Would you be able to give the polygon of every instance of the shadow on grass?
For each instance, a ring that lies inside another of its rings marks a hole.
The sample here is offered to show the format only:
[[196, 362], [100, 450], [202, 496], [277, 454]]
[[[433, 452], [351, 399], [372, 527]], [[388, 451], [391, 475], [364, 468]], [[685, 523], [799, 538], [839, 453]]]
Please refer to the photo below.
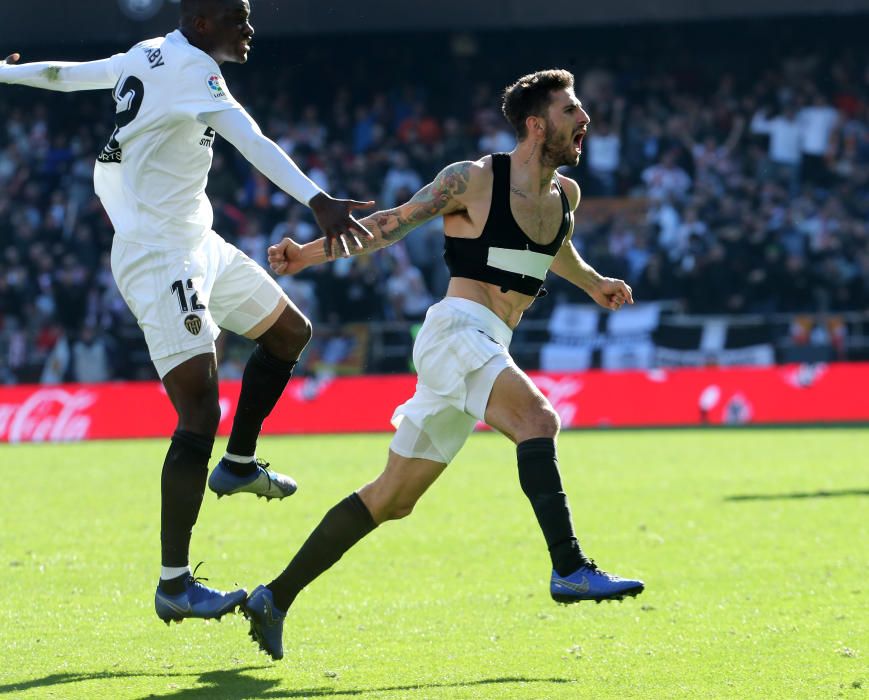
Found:
[[[52, 674], [42, 678], [8, 684], [0, 685], [0, 695], [15, 694], [36, 688], [46, 688], [90, 681], [108, 680], [126, 678], [186, 678], [197, 677], [204, 678], [212, 674], [188, 673], [104, 671], [100, 672], [64, 673]], [[238, 675], [245, 671], [272, 668], [271, 664], [267, 665], [241, 667], [228, 671], [220, 671], [215, 673]], [[252, 680], [247, 677], [241, 676], [247, 680]]]
[[273, 667], [269, 665], [242, 667], [230, 670], [221, 670], [202, 673], [151, 673], [119, 672], [69, 673], [55, 674], [25, 682], [0, 686], [0, 695], [17, 693], [36, 688], [45, 688], [80, 682], [125, 678], [194, 678], [201, 687], [173, 690], [163, 693], [150, 693], [142, 698], [176, 700], [203, 700], [214, 699], [227, 700], [336, 697], [359, 696], [376, 693], [423, 690], [441, 688], [459, 688], [520, 683], [570, 684], [574, 680], [563, 678], [502, 677], [450, 683], [434, 683], [367, 688], [355, 688], [341, 689], [325, 687], [297, 689], [283, 689], [276, 687], [281, 684], [281, 680], [256, 678], [243, 674], [247, 671]]
[[728, 496], [723, 499], [732, 502], [747, 501], [788, 500], [840, 497], [857, 496], [869, 496], [869, 489], [845, 489], [843, 490], [821, 490], [813, 492], [799, 492], [779, 494], [752, 494]]
[[242, 676], [237, 676], [231, 671], [216, 671], [200, 675], [199, 682], [210, 684], [206, 687], [181, 690], [160, 695], [150, 695], [146, 698], [163, 698], [169, 700], [205, 700], [210, 698], [224, 700], [242, 700], [248, 698], [264, 699], [361, 697], [370, 694], [400, 691], [422, 691], [440, 688], [463, 688], [492, 685], [527, 683], [570, 684], [574, 680], [562, 678], [538, 678], [510, 677], [494, 678], [452, 683], [426, 683], [411, 685], [399, 685], [370, 688], [352, 688], [342, 689], [325, 687], [294, 689], [285, 689], [275, 688], [281, 681], [273, 680], [263, 680]]

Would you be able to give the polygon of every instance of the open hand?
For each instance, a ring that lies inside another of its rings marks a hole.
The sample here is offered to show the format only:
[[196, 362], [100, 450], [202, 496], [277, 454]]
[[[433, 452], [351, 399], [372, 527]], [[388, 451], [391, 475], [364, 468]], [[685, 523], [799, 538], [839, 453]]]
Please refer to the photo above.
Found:
[[375, 237], [351, 215], [351, 211], [358, 209], [366, 209], [374, 206], [374, 201], [363, 202], [354, 200], [335, 199], [324, 193], [320, 193], [310, 200], [309, 205], [316, 219], [318, 225], [325, 236], [324, 246], [327, 259], [332, 259], [340, 255], [344, 257], [350, 256], [350, 250], [358, 251], [367, 246]]

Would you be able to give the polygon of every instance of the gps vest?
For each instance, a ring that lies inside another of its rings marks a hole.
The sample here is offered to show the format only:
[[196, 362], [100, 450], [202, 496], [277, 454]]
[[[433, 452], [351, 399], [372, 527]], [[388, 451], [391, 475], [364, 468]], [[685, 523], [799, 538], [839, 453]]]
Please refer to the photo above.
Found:
[[547, 293], [542, 287], [546, 275], [570, 228], [571, 222], [571, 207], [558, 179], [555, 183], [560, 193], [563, 214], [558, 232], [553, 241], [546, 245], [537, 244], [523, 232], [513, 217], [510, 205], [510, 155], [505, 153], [492, 154], [493, 181], [491, 206], [487, 221], [479, 238], [469, 239], [446, 236], [444, 257], [451, 276], [472, 279], [500, 286], [502, 292], [514, 291], [531, 296], [542, 296]]

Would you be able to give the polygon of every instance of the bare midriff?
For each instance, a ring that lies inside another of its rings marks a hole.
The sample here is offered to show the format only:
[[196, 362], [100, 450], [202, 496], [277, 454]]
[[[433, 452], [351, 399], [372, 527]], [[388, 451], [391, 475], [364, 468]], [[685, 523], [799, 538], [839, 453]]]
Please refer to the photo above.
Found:
[[531, 306], [535, 298], [515, 291], [502, 292], [500, 286], [472, 279], [459, 277], [452, 277], [445, 296], [466, 299], [475, 302], [484, 306], [494, 313], [512, 330], [518, 325], [524, 312]]

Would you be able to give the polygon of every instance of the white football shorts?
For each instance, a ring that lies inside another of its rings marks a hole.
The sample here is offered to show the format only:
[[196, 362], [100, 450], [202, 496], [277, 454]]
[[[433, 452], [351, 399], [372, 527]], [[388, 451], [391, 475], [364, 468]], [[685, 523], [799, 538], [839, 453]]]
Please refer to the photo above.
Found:
[[214, 352], [216, 339], [222, 328], [243, 335], [271, 314], [286, 295], [266, 271], [241, 251], [211, 230], [195, 247], [179, 249], [156, 248], [114, 237], [111, 256], [112, 272], [121, 294], [143, 330], [151, 358], [161, 378], [184, 361], [198, 354]]
[[505, 368], [516, 365], [507, 350], [513, 334], [510, 328], [487, 307], [463, 298], [448, 297], [429, 308], [414, 344], [413, 359], [418, 375], [416, 390], [413, 397], [395, 410], [392, 421], [397, 430], [390, 447], [396, 454], [411, 458], [423, 458], [446, 464], [452, 461], [474, 429], [478, 421], [483, 420], [491, 391], [497, 377]]

